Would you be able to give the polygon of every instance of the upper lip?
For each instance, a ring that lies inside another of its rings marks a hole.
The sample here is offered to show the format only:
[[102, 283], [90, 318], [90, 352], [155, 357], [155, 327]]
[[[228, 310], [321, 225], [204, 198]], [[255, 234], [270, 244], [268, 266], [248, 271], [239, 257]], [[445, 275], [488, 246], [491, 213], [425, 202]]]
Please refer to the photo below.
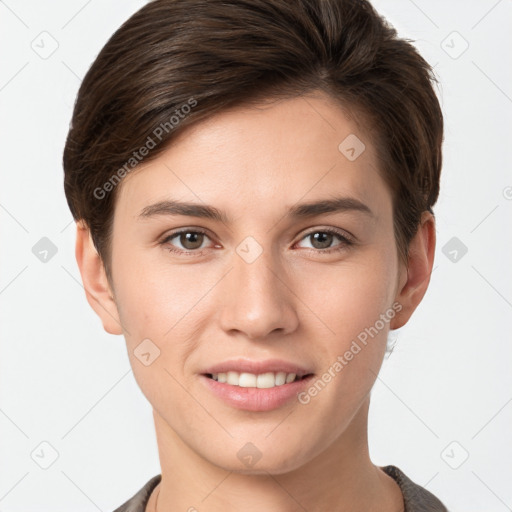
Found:
[[230, 371], [234, 371], [240, 373], [247, 372], [245, 373], [260, 374], [270, 372], [275, 372], [295, 373], [299, 378], [312, 373], [312, 372], [297, 364], [278, 359], [270, 359], [259, 361], [239, 358], [225, 361], [211, 366], [206, 369], [202, 374], [211, 374], [226, 373]]

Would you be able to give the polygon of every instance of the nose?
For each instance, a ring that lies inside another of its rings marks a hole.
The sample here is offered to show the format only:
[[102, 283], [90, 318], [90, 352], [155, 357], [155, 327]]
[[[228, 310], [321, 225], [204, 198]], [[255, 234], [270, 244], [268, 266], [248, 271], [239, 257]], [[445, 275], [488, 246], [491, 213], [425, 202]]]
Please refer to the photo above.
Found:
[[222, 293], [224, 294], [220, 316], [221, 328], [231, 334], [235, 332], [243, 333], [248, 339], [263, 339], [278, 333], [282, 335], [289, 334], [297, 328], [298, 320], [293, 293], [286, 277], [286, 273], [279, 262], [273, 261], [270, 251], [264, 251], [258, 258], [250, 263], [246, 261], [237, 254], [233, 254], [233, 268], [226, 277]]

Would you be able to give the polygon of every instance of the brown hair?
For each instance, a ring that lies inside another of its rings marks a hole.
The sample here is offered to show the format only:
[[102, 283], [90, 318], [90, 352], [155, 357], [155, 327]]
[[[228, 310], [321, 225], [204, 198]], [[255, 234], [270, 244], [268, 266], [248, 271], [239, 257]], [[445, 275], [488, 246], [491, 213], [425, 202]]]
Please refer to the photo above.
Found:
[[417, 230], [422, 212], [431, 209], [438, 197], [442, 159], [443, 117], [433, 86], [436, 81], [431, 68], [409, 41], [398, 37], [396, 31], [364, 0], [153, 0], [128, 19], [107, 42], [88, 71], [79, 90], [63, 156], [65, 194], [74, 219], [85, 221], [107, 271], [110, 276], [110, 243], [117, 184], [141, 160], [148, 161], [160, 154], [183, 129], [222, 110], [267, 98], [292, 97], [317, 90], [325, 92], [353, 112], [361, 112], [375, 135], [372, 141], [377, 149], [381, 171], [393, 194], [395, 235], [399, 254], [406, 261], [409, 243]]

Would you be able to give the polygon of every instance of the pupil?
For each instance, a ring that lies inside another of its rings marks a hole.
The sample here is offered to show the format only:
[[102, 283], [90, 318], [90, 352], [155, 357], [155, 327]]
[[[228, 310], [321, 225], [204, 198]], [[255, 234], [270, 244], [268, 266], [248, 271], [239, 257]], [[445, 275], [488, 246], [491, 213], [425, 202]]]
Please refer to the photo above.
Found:
[[[332, 242], [332, 239], [333, 235], [329, 233], [322, 232], [318, 232], [312, 235], [314, 240], [313, 245], [316, 248], [329, 248]], [[320, 246], [315, 245], [318, 241], [320, 245]]]
[[202, 240], [203, 234], [201, 233], [196, 233], [190, 232], [181, 235], [181, 240], [180, 241], [186, 249], [195, 249], [199, 248], [202, 244]]

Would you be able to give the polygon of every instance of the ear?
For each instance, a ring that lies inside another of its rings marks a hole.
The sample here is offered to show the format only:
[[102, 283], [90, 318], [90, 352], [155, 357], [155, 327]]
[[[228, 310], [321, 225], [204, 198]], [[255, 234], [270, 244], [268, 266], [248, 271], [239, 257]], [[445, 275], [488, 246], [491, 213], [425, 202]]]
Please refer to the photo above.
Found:
[[429, 212], [425, 211], [422, 215], [419, 228], [409, 245], [409, 254], [407, 267], [404, 266], [400, 274], [398, 290], [395, 300], [403, 307], [390, 322], [390, 329], [397, 329], [405, 325], [424, 296], [428, 287], [432, 270], [435, 250], [436, 237], [435, 222], [434, 216]]
[[101, 319], [105, 331], [111, 334], [123, 334], [123, 330], [120, 322], [118, 310], [108, 281], [103, 263], [94, 245], [89, 228], [80, 220], [77, 224], [77, 232], [75, 254], [81, 275], [87, 299], [91, 307]]

